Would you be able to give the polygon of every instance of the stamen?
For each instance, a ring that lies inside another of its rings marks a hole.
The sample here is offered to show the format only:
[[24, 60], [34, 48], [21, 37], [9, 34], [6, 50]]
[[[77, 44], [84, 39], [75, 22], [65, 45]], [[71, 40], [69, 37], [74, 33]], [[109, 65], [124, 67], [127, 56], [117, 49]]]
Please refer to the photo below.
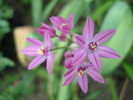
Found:
[[84, 70], [80, 70], [78, 73], [78, 74], [80, 77], [83, 76], [84, 72], [85, 73], [87, 72]]
[[38, 54], [41, 54], [42, 56], [43, 52], [42, 50], [38, 50]]
[[94, 50], [97, 50], [95, 47]]
[[81, 73], [79, 73], [77, 74], [81, 77], [82, 76]]
[[45, 48], [43, 46], [39, 49], [44, 50]]
[[38, 54], [43, 55], [44, 53], [44, 49], [45, 49], [42, 45], [42, 48], [41, 46], [39, 51], [38, 49]]
[[91, 47], [93, 47], [93, 44], [90, 44]]
[[91, 42], [89, 45], [92, 50], [97, 50], [97, 46], [98, 42]]
[[65, 25], [68, 25], [64, 23], [60, 26], [61, 28]]

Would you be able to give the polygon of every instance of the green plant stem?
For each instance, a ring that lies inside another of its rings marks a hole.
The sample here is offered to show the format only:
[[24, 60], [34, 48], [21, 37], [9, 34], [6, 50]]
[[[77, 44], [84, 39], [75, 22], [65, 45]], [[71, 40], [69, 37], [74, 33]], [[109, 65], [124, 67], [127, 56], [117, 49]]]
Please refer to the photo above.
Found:
[[109, 77], [109, 85], [111, 92], [112, 96], [112, 100], [118, 100], [117, 92], [114, 81], [111, 75]]
[[[71, 39], [67, 38], [67, 39], [69, 43], [73, 43], [73, 41]], [[59, 38], [59, 36], [57, 35], [55, 36]]]
[[64, 46], [66, 47], [59, 47], [49, 50], [52, 51], [60, 49], [68, 48], [68, 46]]

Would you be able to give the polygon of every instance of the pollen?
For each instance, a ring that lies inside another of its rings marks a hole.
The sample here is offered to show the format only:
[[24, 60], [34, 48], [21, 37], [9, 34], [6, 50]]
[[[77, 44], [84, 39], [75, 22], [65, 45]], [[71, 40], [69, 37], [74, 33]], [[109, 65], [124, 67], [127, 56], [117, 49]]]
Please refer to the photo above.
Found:
[[60, 26], [61, 28], [65, 25], [68, 25], [64, 23]]
[[97, 48], [98, 42], [91, 42], [90, 44], [90, 48], [93, 50], [97, 50]]
[[81, 69], [78, 73], [78, 74], [81, 78], [85, 72], [86, 74], [86, 71]]
[[39, 49], [44, 50], [45, 48], [43, 46]]
[[44, 49], [46, 49], [42, 46], [40, 49], [39, 51], [38, 49], [38, 54], [41, 55], [45, 54], [44, 53]]

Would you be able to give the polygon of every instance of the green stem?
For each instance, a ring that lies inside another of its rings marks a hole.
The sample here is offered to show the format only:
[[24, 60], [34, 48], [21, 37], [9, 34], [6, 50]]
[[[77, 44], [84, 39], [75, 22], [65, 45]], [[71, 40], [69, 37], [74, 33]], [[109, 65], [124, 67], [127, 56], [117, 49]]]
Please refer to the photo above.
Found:
[[72, 40], [67, 38], [69, 43], [73, 43], [73, 41]]
[[111, 75], [110, 74], [109, 79], [110, 83], [109, 81], [110, 84], [109, 84], [112, 96], [112, 99], [114, 100], [118, 100], [117, 89], [116, 91], [117, 87], [116, 89], [114, 81], [113, 79]]
[[67, 48], [68, 48], [68, 46], [64, 46], [66, 47], [59, 47], [49, 50], [52, 51], [60, 49]]
[[56, 37], [59, 37], [57, 34]]
[[[67, 39], [69, 43], [73, 43], [73, 41], [71, 39], [67, 38]], [[57, 35], [55, 36], [59, 38], [59, 36]]]

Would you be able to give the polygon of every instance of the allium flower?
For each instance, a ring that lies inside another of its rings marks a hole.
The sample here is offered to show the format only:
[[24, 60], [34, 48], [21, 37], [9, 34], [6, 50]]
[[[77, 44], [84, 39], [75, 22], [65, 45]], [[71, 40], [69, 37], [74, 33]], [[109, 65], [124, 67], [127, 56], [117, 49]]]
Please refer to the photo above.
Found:
[[[73, 63], [74, 65], [79, 64], [84, 61], [87, 55], [89, 60], [95, 67], [96, 67], [98, 71], [101, 71], [102, 69], [102, 63], [100, 59], [100, 57], [109, 58], [120, 58], [119, 54], [116, 51], [109, 47], [101, 45], [110, 39], [114, 34], [116, 30], [114, 29], [106, 30], [101, 32], [97, 34], [93, 37], [94, 31], [94, 26], [93, 22], [89, 16], [88, 15], [87, 20], [83, 31], [83, 35], [75, 36], [77, 42], [80, 47], [81, 50], [76, 53], [74, 57]], [[77, 53], [77, 57], [76, 55]], [[85, 54], [86, 56], [84, 56]]]
[[87, 62], [83, 62], [83, 63], [74, 67], [72, 67], [66, 72], [64, 76], [66, 77], [65, 80], [64, 84], [62, 85], [64, 86], [68, 85], [73, 81], [76, 76], [78, 77], [78, 82], [80, 87], [83, 91], [85, 94], [88, 90], [88, 81], [87, 74], [95, 81], [99, 82], [100, 83], [104, 83], [104, 80], [102, 76], [96, 68], [91, 64]]
[[56, 36], [55, 31], [55, 29], [48, 25], [44, 23], [41, 24], [44, 26], [39, 27], [41, 28], [36, 29], [36, 33], [37, 32], [42, 35], [44, 36], [44, 34], [49, 34], [51, 38], [54, 38]]
[[74, 49], [71, 53], [71, 51], [67, 51], [64, 55], [66, 58], [65, 63], [65, 67], [68, 68], [72, 67], [72, 58], [73, 60], [75, 50]]
[[29, 56], [36, 57], [34, 60], [33, 58], [33, 60], [28, 67], [29, 70], [34, 68], [45, 61], [47, 58], [47, 63], [46, 68], [49, 73], [52, 73], [51, 69], [52, 63], [54, 59], [54, 54], [50, 52], [50, 49], [54, 48], [54, 46], [50, 38], [49, 34], [45, 34], [45, 38], [46, 44], [45, 44], [41, 41], [37, 39], [31, 38], [27, 38], [27, 41], [32, 44], [32, 45], [22, 50], [23, 53]]
[[[57, 17], [52, 17], [50, 19], [52, 23], [55, 27], [57, 29], [63, 33], [61, 34], [60, 40], [64, 41], [63, 40], [66, 40], [66, 39], [64, 39], [68, 34], [70, 34], [70, 30], [74, 28], [74, 23], [73, 24], [74, 14], [71, 14], [69, 17], [67, 21], [66, 19], [60, 16], [57, 16]], [[63, 39], [62, 39], [63, 38]]]

